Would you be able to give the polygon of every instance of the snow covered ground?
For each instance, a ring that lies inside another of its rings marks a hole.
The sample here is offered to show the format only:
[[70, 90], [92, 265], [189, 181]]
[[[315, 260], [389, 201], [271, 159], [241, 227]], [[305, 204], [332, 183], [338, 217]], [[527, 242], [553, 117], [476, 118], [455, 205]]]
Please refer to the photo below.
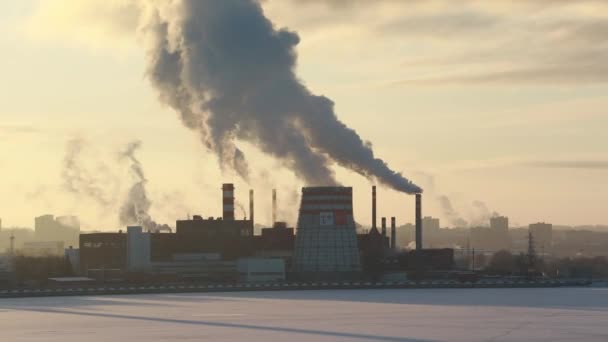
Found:
[[81, 342], [166, 341], [382, 341], [608, 341], [608, 288], [550, 288], [546, 289], [449, 289], [401, 290], [340, 290], [187, 294], [31, 298], [23, 299], [0, 299], [0, 341], [77, 341]]

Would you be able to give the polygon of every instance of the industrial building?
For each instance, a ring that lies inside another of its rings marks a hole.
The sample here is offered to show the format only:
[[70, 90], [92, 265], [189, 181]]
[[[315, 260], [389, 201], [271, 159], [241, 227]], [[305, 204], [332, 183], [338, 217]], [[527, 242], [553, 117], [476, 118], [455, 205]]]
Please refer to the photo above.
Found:
[[[177, 221], [175, 233], [144, 233], [141, 227], [128, 227], [126, 232], [108, 233], [82, 234], [80, 238], [80, 268], [82, 274], [99, 279], [131, 278], [185, 281], [229, 282], [239, 280], [239, 272], [245, 274], [245, 278], [252, 280], [259, 275], [251, 268], [258, 267], [265, 268], [264, 274], [274, 277], [278, 274], [285, 278], [285, 266], [290, 264], [295, 240], [294, 229], [289, 227], [284, 223], [278, 222], [272, 227], [263, 229], [261, 236], [253, 236], [253, 214], [249, 219], [235, 220], [234, 209], [234, 185], [224, 183], [222, 190], [223, 217], [204, 217], [195, 214], [192, 218]], [[250, 211], [254, 209], [253, 192], [250, 191]], [[263, 260], [269, 260], [265, 266]], [[257, 260], [247, 262], [243, 260]]]
[[[416, 194], [416, 250], [406, 251], [398, 248], [395, 216], [390, 218], [390, 231], [385, 217], [381, 219], [381, 230], [376, 226], [376, 187], [372, 187], [372, 229], [367, 233], [357, 235], [352, 203], [352, 187], [303, 187], [296, 230], [283, 222], [276, 222], [276, 191], [272, 191], [273, 226], [261, 229], [261, 235], [254, 235], [254, 206], [253, 189], [249, 193], [250, 218], [236, 219], [234, 213], [234, 185], [225, 183], [222, 187], [222, 217], [203, 217], [199, 214], [176, 222], [175, 233], [145, 233], [141, 227], [128, 227], [125, 232], [80, 234], [79, 267], [81, 275], [106, 281], [123, 279], [145, 281], [194, 281], [198, 282], [275, 281], [288, 278], [301, 280], [376, 279], [386, 272], [433, 270], [450, 270], [453, 266], [453, 250], [422, 249], [422, 196]], [[72, 259], [78, 254], [72, 250]]]

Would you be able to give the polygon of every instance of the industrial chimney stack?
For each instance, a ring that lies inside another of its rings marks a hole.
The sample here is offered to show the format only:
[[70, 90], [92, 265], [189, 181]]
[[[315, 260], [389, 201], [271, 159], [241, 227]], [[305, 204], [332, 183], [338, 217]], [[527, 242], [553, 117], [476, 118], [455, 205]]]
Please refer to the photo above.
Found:
[[391, 217], [391, 237], [390, 244], [391, 248], [393, 251], [396, 250], [396, 219], [395, 217]]
[[384, 239], [385, 238], [387, 237], [387, 230], [386, 221], [386, 217], [382, 217], [381, 220], [381, 233]]
[[234, 184], [223, 184], [222, 188], [223, 196], [223, 220], [235, 220], [234, 209]]
[[272, 224], [273, 228], [276, 222], [277, 222], [276, 218], [277, 206], [277, 194], [276, 189], [273, 189], [272, 192]]
[[376, 219], [376, 186], [373, 186], [372, 189], [372, 230], [377, 230]]
[[249, 194], [249, 210], [250, 220], [254, 225], [254, 190], [252, 189], [250, 189]]
[[416, 198], [415, 224], [416, 234], [416, 250], [418, 251], [422, 250], [422, 202], [421, 204], [422, 199], [422, 195], [419, 193], [415, 194]]

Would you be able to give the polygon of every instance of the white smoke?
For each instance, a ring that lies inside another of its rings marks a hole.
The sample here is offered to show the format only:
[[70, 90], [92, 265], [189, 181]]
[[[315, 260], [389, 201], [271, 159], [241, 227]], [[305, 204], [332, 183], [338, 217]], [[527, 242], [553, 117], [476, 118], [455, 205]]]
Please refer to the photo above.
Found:
[[171, 228], [165, 224], [160, 224], [154, 221], [149, 213], [150, 208], [152, 203], [149, 199], [146, 188], [147, 179], [146, 179], [142, 165], [135, 155], [136, 151], [141, 147], [141, 141], [135, 141], [128, 144], [126, 149], [120, 155], [121, 159], [126, 160], [130, 162], [130, 170], [135, 182], [131, 187], [119, 211], [119, 220], [122, 225], [132, 225], [136, 224], [142, 226], [147, 232], [171, 231]]

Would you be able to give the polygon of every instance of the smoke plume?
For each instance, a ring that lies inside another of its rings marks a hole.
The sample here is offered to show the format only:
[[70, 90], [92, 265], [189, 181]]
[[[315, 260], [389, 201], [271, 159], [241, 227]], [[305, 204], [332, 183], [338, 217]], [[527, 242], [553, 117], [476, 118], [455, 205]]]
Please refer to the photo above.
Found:
[[[97, 167], [97, 172], [93, 173], [86, 168], [82, 159], [82, 153], [87, 142], [79, 138], [74, 138], [67, 142], [61, 175], [63, 189], [73, 194], [90, 198], [103, 207], [107, 207], [111, 205], [112, 199], [106, 190], [110, 188], [109, 184], [102, 186], [103, 183], [115, 183], [115, 179], [107, 174], [107, 168], [101, 162]], [[105, 180], [100, 179], [99, 174], [106, 174]]]
[[456, 227], [468, 227], [468, 222], [462, 218], [460, 214], [455, 210], [449, 198], [444, 195], [438, 196], [438, 198], [444, 217], [447, 218], [451, 226]]
[[136, 151], [141, 147], [141, 141], [135, 141], [128, 144], [127, 149], [120, 154], [121, 159], [130, 161], [130, 170], [135, 182], [131, 187], [119, 211], [119, 220], [122, 225], [132, 225], [136, 224], [142, 226], [147, 232], [172, 231], [168, 225], [156, 223], [149, 214], [149, 210], [151, 206], [151, 202], [148, 197], [146, 187], [147, 182], [142, 165], [135, 155]]
[[147, 75], [160, 95], [160, 99], [178, 112], [184, 125], [197, 133], [205, 147], [216, 154], [223, 169], [234, 170], [247, 181], [249, 169], [245, 154], [236, 145], [237, 140], [255, 144], [261, 151], [278, 159], [309, 185], [329, 185], [337, 183], [331, 167], [335, 163], [401, 192], [418, 194], [422, 189], [398, 173], [390, 169], [384, 161], [375, 156], [370, 143], [365, 141], [352, 129], [339, 120], [334, 111], [334, 103], [326, 97], [314, 95], [295, 75], [296, 55], [295, 48], [300, 39], [297, 34], [286, 29], [278, 29], [265, 17], [260, 3], [255, 0], [184, 0], [168, 2], [149, 2], [142, 29], [149, 44]]
[[484, 202], [477, 200], [472, 203], [473, 210], [471, 220], [471, 226], [488, 226], [491, 218], [499, 216], [498, 212], [492, 212]]

